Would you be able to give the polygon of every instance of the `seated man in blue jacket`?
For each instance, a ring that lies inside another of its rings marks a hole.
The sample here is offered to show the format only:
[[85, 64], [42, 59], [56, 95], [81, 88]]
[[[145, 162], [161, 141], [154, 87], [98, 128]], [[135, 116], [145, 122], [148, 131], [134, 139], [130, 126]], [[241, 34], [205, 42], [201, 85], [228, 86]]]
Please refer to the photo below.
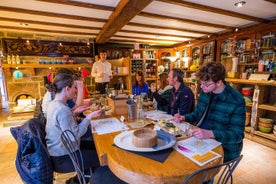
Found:
[[184, 84], [183, 79], [183, 72], [181, 69], [177, 68], [172, 68], [169, 73], [168, 78], [169, 85], [173, 86], [173, 89], [171, 90], [170, 101], [170, 105], [167, 113], [173, 115], [178, 113], [178, 114], [182, 115], [188, 113], [192, 111], [194, 107], [194, 95], [192, 91], [189, 87]]

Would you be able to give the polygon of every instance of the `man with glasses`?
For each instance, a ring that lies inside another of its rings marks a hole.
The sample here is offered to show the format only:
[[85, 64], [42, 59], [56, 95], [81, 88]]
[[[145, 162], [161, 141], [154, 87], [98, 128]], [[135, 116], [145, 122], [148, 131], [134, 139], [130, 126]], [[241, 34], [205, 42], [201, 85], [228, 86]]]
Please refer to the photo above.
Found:
[[177, 114], [173, 115], [176, 122], [184, 121], [192, 123], [199, 127], [189, 131], [190, 134], [200, 139], [204, 139], [213, 138], [222, 143], [222, 146], [224, 150], [224, 162], [229, 161], [239, 156], [242, 150], [245, 124], [245, 114], [246, 110], [245, 106], [245, 102], [242, 95], [225, 82], [226, 72], [224, 67], [222, 64], [214, 62], [209, 62], [201, 67], [196, 74], [200, 82], [201, 90], [197, 105], [192, 113], [184, 114], [184, 116]]

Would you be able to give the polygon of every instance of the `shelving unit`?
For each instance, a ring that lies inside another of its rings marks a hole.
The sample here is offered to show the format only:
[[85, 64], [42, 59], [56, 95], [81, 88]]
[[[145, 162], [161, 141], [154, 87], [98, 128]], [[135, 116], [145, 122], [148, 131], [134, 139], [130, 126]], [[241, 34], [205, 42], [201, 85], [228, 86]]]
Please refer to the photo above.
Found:
[[216, 41], [211, 41], [213, 42], [204, 43], [202, 47], [202, 57], [201, 62], [202, 64], [206, 62], [210, 62], [215, 61], [215, 53], [216, 45]]
[[[257, 127], [258, 122], [258, 118], [262, 117], [269, 118], [276, 120], [276, 81], [269, 81], [253, 80], [249, 80], [237, 79], [227, 78], [226, 81], [228, 82], [235, 88], [239, 91], [241, 91], [241, 88], [246, 86], [246, 87], [250, 86], [254, 89], [259, 89], [258, 103], [257, 108], [257, 115], [256, 122], [254, 127], [254, 132], [251, 131], [252, 127], [250, 126], [246, 127], [245, 132], [248, 139], [252, 140], [273, 148], [276, 149], [276, 136], [273, 135], [273, 133], [264, 133], [259, 131]], [[251, 112], [252, 110], [252, 103], [248, 103], [246, 104], [247, 112]]]
[[265, 33], [261, 38], [260, 58], [262, 61], [264, 65], [264, 71], [268, 71], [272, 72], [274, 69], [274, 67], [270, 67], [271, 63], [276, 61], [276, 32], [268, 32], [270, 33]]
[[194, 65], [198, 67], [200, 64], [200, 47], [198, 46], [194, 46], [192, 49], [192, 65]]
[[159, 60], [155, 59], [131, 59], [130, 62], [131, 69], [130, 70], [132, 78], [131, 83], [132, 84], [135, 79], [135, 72], [138, 70], [140, 70], [144, 72], [145, 81], [150, 85], [153, 82], [157, 83], [157, 61]]
[[37, 68], [44, 69], [42, 68], [47, 69], [54, 71], [59, 68], [65, 68], [80, 69], [91, 68], [92, 66], [93, 65], [83, 64], [3, 64], [2, 66], [7, 76], [11, 76], [12, 75], [11, 72], [12, 69], [17, 69], [28, 68], [31, 72], [32, 75], [35, 75], [35, 69], [39, 69]]
[[157, 76], [158, 72], [157, 70], [158, 62], [157, 55], [157, 51], [153, 49], [143, 49], [135, 52], [138, 53], [142, 53], [142, 59], [138, 58], [134, 58], [130, 59], [130, 65], [131, 83], [130, 87], [135, 79], [135, 72], [139, 70], [143, 71], [145, 80], [149, 85], [154, 82], [155, 84], [157, 81]]
[[155, 59], [148, 59], [144, 60], [144, 66], [145, 76], [145, 80], [149, 82], [156, 82], [157, 80], [157, 60]]
[[[114, 77], [110, 80], [110, 84], [109, 86], [110, 88], [114, 88], [118, 83], [119, 85], [119, 79], [121, 78], [126, 87], [127, 88], [123, 90], [126, 92], [130, 92], [131, 90], [131, 86], [130, 73], [131, 75], [130, 68], [130, 59], [129, 57], [125, 57], [125, 58], [110, 60], [107, 61], [110, 62], [112, 66], [112, 68], [117, 68], [119, 67], [127, 69], [128, 70], [120, 70], [121, 73], [116, 73], [112, 75]], [[118, 69], [117, 71], [119, 71]]]

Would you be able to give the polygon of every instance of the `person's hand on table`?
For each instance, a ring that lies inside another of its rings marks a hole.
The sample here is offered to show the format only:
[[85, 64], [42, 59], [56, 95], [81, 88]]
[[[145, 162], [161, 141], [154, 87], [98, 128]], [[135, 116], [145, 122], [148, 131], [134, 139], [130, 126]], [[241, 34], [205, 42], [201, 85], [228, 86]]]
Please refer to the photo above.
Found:
[[101, 109], [97, 109], [96, 111], [92, 111], [90, 114], [86, 115], [86, 118], [91, 119], [97, 117], [101, 115], [103, 110]]
[[178, 123], [180, 123], [180, 122], [185, 120], [185, 117], [180, 115], [181, 114], [176, 113], [174, 116], [174, 121]]
[[202, 139], [214, 138], [214, 135], [212, 130], [208, 130], [199, 128], [193, 128], [195, 129], [190, 129], [188, 133], [188, 134], [197, 138]]

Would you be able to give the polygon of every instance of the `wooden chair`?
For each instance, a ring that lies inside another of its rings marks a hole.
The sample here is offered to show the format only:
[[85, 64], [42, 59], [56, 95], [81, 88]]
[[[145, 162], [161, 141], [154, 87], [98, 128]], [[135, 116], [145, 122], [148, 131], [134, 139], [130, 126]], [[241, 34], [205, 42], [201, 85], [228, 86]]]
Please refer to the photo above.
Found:
[[217, 174], [219, 174], [218, 177], [217, 179], [216, 177], [216, 183], [219, 184], [226, 184], [230, 178], [230, 183], [232, 184], [232, 175], [236, 167], [237, 167], [243, 156], [244, 155], [241, 155], [237, 158], [219, 165], [206, 168], [196, 171], [190, 175], [184, 180], [184, 184], [188, 184], [195, 183], [199, 184], [199, 183], [203, 184], [207, 184], [214, 183], [215, 180], [214, 179]]
[[78, 142], [75, 136], [72, 131], [68, 130], [66, 130], [62, 132], [61, 136], [61, 140], [63, 144], [67, 150], [69, 155], [71, 159], [77, 175], [78, 179], [81, 184], [86, 184], [84, 173], [84, 167], [83, 160], [81, 152], [79, 148], [79, 146], [77, 146], [78, 148], [79, 149], [75, 150], [76, 144], [78, 144]]

